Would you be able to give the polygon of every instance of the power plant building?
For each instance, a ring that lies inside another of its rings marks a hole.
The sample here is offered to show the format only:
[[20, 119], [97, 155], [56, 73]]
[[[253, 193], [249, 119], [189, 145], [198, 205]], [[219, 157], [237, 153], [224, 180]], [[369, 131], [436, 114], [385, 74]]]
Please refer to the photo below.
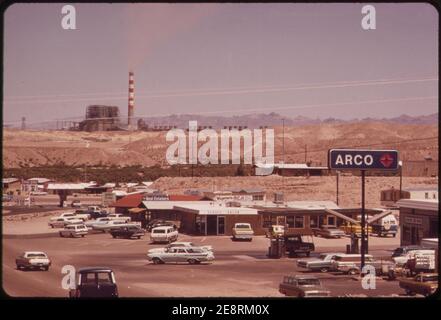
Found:
[[119, 107], [115, 106], [95, 105], [89, 105], [86, 110], [86, 119], [79, 124], [79, 130], [86, 131], [107, 131], [120, 130]]

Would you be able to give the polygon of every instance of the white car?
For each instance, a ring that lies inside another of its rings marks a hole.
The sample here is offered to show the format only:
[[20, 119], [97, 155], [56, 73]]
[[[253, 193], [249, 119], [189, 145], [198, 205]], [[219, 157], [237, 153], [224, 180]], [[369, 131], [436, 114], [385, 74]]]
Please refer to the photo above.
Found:
[[83, 221], [91, 219], [89, 214], [82, 213], [78, 214], [74, 212], [65, 212], [56, 217], [52, 217], [50, 220], [50, 221], [54, 221], [60, 218], [75, 218], [83, 220]]
[[51, 264], [51, 262], [46, 253], [37, 251], [26, 251], [16, 258], [16, 266], [18, 270], [35, 269], [41, 269], [41, 268], [47, 271], [49, 268]]
[[69, 224], [82, 224], [85, 222], [81, 219], [79, 219], [74, 216], [75, 217], [69, 217], [57, 218], [56, 220], [52, 220], [47, 224], [53, 228], [57, 228], [64, 227]]
[[392, 259], [396, 264], [398, 266], [404, 266], [409, 260], [414, 259], [421, 261], [428, 260], [430, 265], [430, 261], [435, 261], [435, 250], [429, 249], [424, 249], [422, 250], [414, 250], [410, 251], [404, 255], [403, 256], [393, 257]]
[[209, 261], [214, 260], [214, 256], [213, 252], [201, 249], [202, 248], [182, 247], [177, 247], [175, 248], [170, 248], [163, 252], [155, 252], [147, 254], [148, 259], [155, 264], [161, 264], [169, 262], [176, 262], [174, 263], [182, 262], [186, 262], [190, 264], [198, 264], [205, 261]]
[[198, 246], [191, 242], [173, 242], [164, 247], [160, 248], [155, 248], [148, 250], [148, 253], [153, 253], [164, 252], [168, 249], [173, 248], [182, 247], [199, 248], [208, 251], [212, 251], [213, 249], [214, 248], [210, 245], [202, 246]]
[[101, 217], [94, 220], [92, 220], [85, 223], [86, 227], [90, 229], [93, 229], [93, 226], [96, 225], [105, 224], [110, 221], [112, 221], [113, 220], [107, 217]]
[[173, 228], [174, 227], [167, 226], [163, 226], [161, 227], [157, 227], [152, 229], [151, 231], [150, 238], [152, 243], [161, 242], [166, 242], [170, 243], [177, 240], [178, 238], [178, 231]]
[[131, 218], [129, 216], [125, 216], [122, 214], [118, 213], [114, 213], [112, 214], [108, 214], [110, 215], [106, 216], [112, 220], [121, 220], [127, 222], [127, 223], [131, 221]]
[[122, 227], [132, 226], [135, 224], [126, 223], [125, 221], [121, 220], [111, 220], [103, 223], [91, 225], [93, 230], [105, 232], [115, 228]]
[[77, 236], [84, 237], [88, 232], [88, 231], [87, 227], [83, 224], [74, 224], [72, 225], [67, 225], [64, 229], [59, 232], [61, 238], [62, 237], [79, 237]]

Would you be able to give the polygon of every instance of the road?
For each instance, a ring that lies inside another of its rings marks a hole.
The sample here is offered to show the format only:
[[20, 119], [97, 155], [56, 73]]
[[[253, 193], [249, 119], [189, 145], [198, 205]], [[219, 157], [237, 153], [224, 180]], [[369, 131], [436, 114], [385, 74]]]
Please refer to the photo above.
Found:
[[[67, 297], [67, 292], [61, 288], [62, 275], [61, 268], [65, 265], [71, 265], [77, 268], [88, 266], [109, 266], [115, 271], [120, 296], [125, 297], [282, 297], [277, 288], [284, 275], [301, 274], [306, 272], [297, 268], [294, 258], [270, 259], [266, 257], [269, 240], [264, 237], [255, 237], [252, 242], [234, 242], [228, 237], [223, 236], [203, 237], [192, 237], [181, 234], [180, 241], [192, 241], [196, 244], [213, 244], [216, 260], [212, 263], [198, 265], [178, 264], [155, 265], [146, 260], [146, 253], [148, 249], [161, 246], [149, 244], [148, 237], [140, 240], [114, 239], [108, 234], [91, 234], [83, 238], [64, 238], [52, 237], [32, 239], [3, 239], [3, 288], [10, 296], [31, 297], [39, 296], [50, 297]], [[403, 294], [396, 281], [376, 280], [377, 290], [366, 290], [362, 288], [361, 282], [349, 276], [330, 273], [313, 273], [322, 279], [324, 286], [331, 290], [333, 296], [354, 295], [385, 296]], [[15, 257], [24, 250], [44, 250], [50, 257], [53, 263], [49, 271], [20, 271], [15, 269]], [[372, 245], [369, 252], [375, 256], [389, 256], [394, 247], [389, 245]], [[331, 242], [340, 240], [316, 239], [322, 243], [327, 242], [328, 246], [316, 246], [319, 252], [343, 252], [343, 246], [333, 247]]]

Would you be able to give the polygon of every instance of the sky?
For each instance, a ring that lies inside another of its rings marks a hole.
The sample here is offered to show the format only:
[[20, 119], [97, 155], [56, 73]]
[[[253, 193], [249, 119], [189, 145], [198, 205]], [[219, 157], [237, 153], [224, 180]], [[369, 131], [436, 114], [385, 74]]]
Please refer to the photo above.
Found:
[[277, 112], [288, 117], [336, 118], [393, 117], [403, 114], [424, 115], [438, 112], [438, 12], [430, 4], [374, 4], [376, 11], [376, 30], [364, 30], [361, 26], [363, 4], [100, 4], [74, 4], [76, 11], [76, 30], [64, 30], [61, 25], [63, 4], [14, 4], [5, 11], [4, 40], [3, 118], [5, 123], [17, 125], [24, 116], [28, 124], [67, 118], [77, 119], [84, 117], [87, 104], [119, 105], [122, 116], [127, 114], [128, 71], [133, 69], [135, 76], [135, 115], [148, 117], [171, 114], [189, 114], [230, 115]]

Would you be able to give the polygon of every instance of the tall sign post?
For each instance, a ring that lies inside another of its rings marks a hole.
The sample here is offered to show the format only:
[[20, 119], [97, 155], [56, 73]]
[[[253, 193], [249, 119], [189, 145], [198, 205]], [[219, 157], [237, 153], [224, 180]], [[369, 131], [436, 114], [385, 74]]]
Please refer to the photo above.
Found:
[[360, 170], [361, 172], [361, 268], [363, 268], [365, 264], [365, 255], [368, 251], [367, 244], [366, 224], [365, 203], [365, 177], [366, 171], [383, 171], [388, 170], [390, 171], [397, 170], [399, 162], [398, 157], [398, 151], [394, 150], [372, 150], [350, 149], [330, 149], [328, 153], [328, 165], [330, 170]]

